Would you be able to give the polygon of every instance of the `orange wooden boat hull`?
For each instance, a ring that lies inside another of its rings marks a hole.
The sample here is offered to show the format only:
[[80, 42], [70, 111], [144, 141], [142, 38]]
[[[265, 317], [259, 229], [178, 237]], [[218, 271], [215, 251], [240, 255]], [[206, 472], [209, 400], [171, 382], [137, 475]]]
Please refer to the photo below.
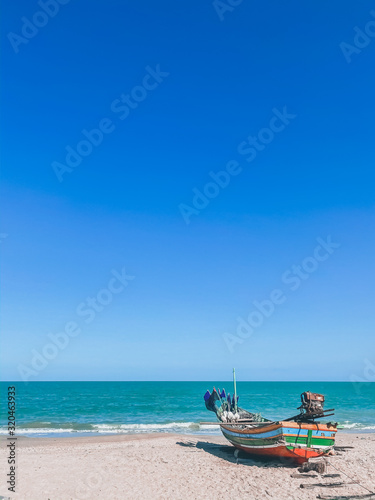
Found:
[[333, 448], [337, 429], [333, 425], [317, 424], [307, 424], [292, 422], [271, 422], [273, 423], [252, 427], [241, 426], [237, 427], [221, 425], [221, 429], [224, 436], [235, 447], [249, 454], [263, 457], [292, 460], [297, 463], [301, 463], [305, 462], [310, 458], [314, 458], [325, 455]]

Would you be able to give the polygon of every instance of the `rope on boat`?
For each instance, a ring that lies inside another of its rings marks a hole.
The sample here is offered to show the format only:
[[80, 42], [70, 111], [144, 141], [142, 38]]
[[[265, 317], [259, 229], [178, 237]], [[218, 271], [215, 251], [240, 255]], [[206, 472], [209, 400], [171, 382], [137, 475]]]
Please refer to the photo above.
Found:
[[370, 490], [365, 486], [363, 486], [360, 482], [355, 480], [343, 471], [339, 469], [330, 462], [328, 462], [330, 466], [334, 467], [335, 469], [346, 476], [360, 486], [365, 489], [372, 494], [375, 494], [375, 492]]

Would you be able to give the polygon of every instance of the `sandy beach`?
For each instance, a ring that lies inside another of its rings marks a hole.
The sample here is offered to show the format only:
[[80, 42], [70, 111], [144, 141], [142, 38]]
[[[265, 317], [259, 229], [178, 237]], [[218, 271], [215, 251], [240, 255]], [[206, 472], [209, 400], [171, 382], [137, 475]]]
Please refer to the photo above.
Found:
[[371, 491], [375, 491], [375, 434], [350, 434], [338, 433], [336, 445], [355, 447], [346, 451], [338, 451], [335, 456], [329, 458], [328, 473], [341, 473], [339, 478], [310, 477], [296, 478], [290, 476], [298, 472], [298, 467], [274, 462], [261, 462], [241, 454], [236, 458], [232, 447], [220, 436], [205, 436], [174, 434], [148, 434], [66, 438], [17, 438], [16, 494], [11, 494], [8, 490], [5, 479], [9, 469], [5, 455], [5, 440], [2, 441], [1, 478], [0, 498], [43, 500], [94, 499], [116, 500], [125, 499], [246, 499], [314, 499], [321, 495], [355, 495], [369, 493], [357, 483], [335, 488], [317, 487], [311, 489], [301, 488], [300, 484], [308, 484], [358, 481]]

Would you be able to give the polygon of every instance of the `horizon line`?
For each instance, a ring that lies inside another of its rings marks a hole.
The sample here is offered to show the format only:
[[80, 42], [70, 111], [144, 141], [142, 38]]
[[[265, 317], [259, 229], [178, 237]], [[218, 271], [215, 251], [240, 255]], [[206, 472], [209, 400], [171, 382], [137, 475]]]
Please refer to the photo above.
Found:
[[[99, 383], [97, 382], [106, 383], [112, 383], [135, 382], [149, 383], [156, 382], [185, 382], [194, 383], [198, 382], [211, 383], [233, 382], [233, 380], [219, 380], [214, 380], [35, 380], [31, 381], [15, 380], [0, 380], [0, 383], [40, 383], [63, 382], [76, 382]], [[237, 383], [245, 382], [264, 383], [335, 383], [355, 383], [354, 381], [348, 380], [279, 380], [237, 380]], [[366, 380], [360, 383], [374, 383], [375, 381]]]

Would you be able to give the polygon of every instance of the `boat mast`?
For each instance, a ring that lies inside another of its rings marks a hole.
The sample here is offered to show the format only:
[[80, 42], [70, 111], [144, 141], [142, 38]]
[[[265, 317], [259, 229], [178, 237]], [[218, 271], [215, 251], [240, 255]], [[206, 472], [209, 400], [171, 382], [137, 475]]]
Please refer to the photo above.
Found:
[[234, 393], [234, 407], [236, 413], [237, 411], [237, 396], [236, 385], [235, 368], [233, 368], [233, 375]]

